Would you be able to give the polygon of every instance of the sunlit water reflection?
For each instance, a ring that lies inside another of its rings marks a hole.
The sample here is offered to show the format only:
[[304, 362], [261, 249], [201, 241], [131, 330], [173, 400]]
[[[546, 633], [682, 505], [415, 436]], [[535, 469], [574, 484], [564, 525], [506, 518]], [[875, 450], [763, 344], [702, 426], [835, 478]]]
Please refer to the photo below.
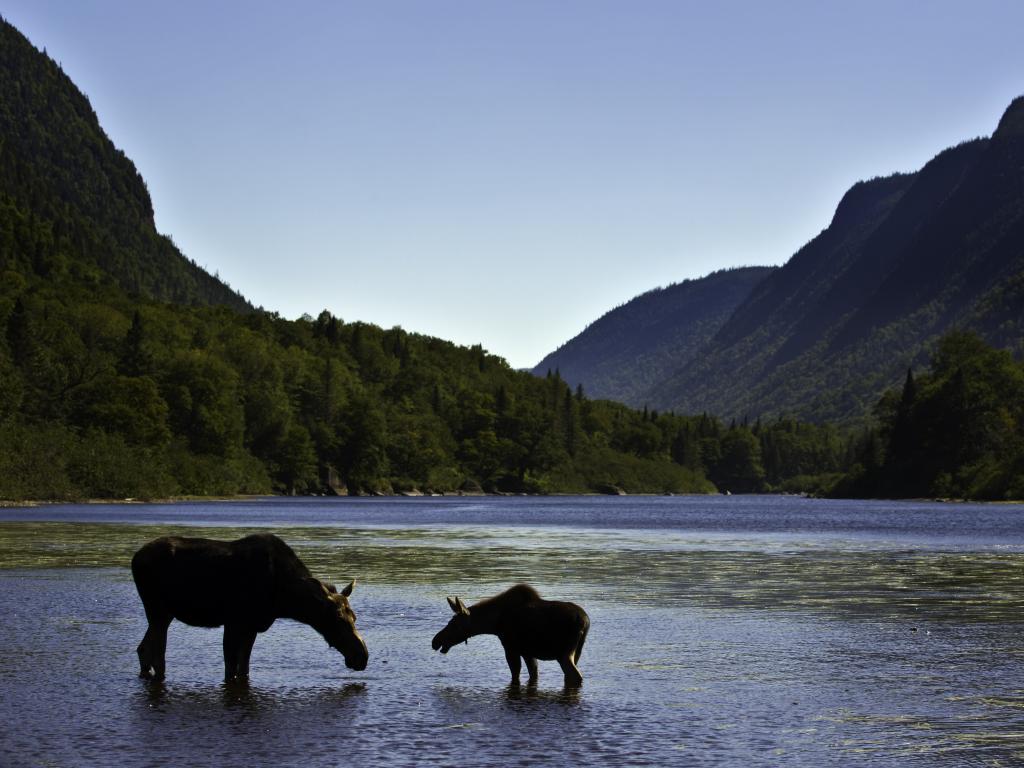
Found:
[[[723, 499], [553, 499], [279, 500], [224, 504], [73, 506], [0, 512], [0, 765], [574, 765], [1007, 765], [1024, 760], [1023, 510], [1016, 507], [838, 502], [735, 497]], [[281, 621], [256, 641], [250, 686], [223, 686], [219, 632], [171, 625], [165, 685], [137, 680], [135, 650], [146, 624], [126, 566], [134, 549], [149, 539], [169, 531], [227, 538], [268, 527], [290, 542], [316, 575], [339, 582], [359, 578], [353, 601], [372, 658], [366, 672], [353, 673], [311, 628]], [[469, 602], [526, 579], [548, 596], [578, 601], [591, 613], [592, 628], [580, 665], [585, 678], [582, 691], [565, 691], [557, 665], [542, 661], [538, 688], [510, 689], [501, 649], [495, 638], [475, 638], [444, 656], [431, 652], [429, 639], [449, 618], [444, 596], [457, 593]]]

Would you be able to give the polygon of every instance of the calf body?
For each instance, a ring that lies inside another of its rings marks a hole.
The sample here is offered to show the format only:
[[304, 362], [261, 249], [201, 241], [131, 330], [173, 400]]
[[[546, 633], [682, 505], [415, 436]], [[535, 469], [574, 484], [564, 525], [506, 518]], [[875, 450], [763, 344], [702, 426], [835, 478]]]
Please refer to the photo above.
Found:
[[272, 534], [257, 534], [230, 542], [199, 538], [161, 537], [143, 546], [132, 558], [132, 574], [148, 620], [148, 628], [138, 651], [142, 677], [164, 679], [167, 630], [173, 619], [198, 627], [224, 627], [223, 646], [226, 680], [248, 677], [250, 654], [257, 634], [265, 631], [279, 618], [293, 619], [312, 626], [345, 657], [347, 667], [365, 670], [368, 658], [366, 647], [355, 627], [355, 616], [348, 603], [354, 582], [339, 593], [335, 588], [312, 577], [304, 564], [286, 543]]
[[522, 662], [526, 663], [529, 684], [535, 684], [538, 678], [537, 660], [556, 660], [561, 665], [566, 686], [577, 687], [582, 683], [582, 676], [577, 667], [590, 625], [588, 614], [579, 606], [570, 602], [544, 600], [532, 587], [521, 583], [494, 597], [479, 602], [467, 608], [459, 597], [447, 600], [455, 615], [433, 639], [432, 648], [446, 654], [452, 646], [482, 633], [497, 635], [502, 645], [511, 673], [513, 685], [518, 685]]

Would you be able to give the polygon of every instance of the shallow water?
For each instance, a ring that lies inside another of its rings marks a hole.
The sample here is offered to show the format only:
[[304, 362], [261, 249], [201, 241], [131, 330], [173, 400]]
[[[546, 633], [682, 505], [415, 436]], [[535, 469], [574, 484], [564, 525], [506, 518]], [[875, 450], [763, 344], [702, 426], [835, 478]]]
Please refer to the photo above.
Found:
[[[829, 502], [782, 498], [628, 498], [281, 500], [213, 504], [64, 506], [0, 510], [0, 681], [0, 765], [571, 765], [1010, 765], [1024, 760], [1024, 508], [1008, 506]], [[248, 687], [221, 684], [220, 631], [171, 625], [166, 684], [139, 681], [135, 651], [146, 625], [126, 564], [141, 543], [169, 531], [229, 539], [268, 527], [289, 541], [317, 576], [339, 582], [360, 579], [352, 600], [372, 658], [366, 672], [351, 672], [312, 629], [282, 620], [256, 641]], [[581, 663], [583, 690], [564, 691], [556, 663], [542, 661], [538, 688], [511, 689], [501, 647], [494, 637], [475, 638], [444, 656], [430, 651], [430, 639], [451, 615], [444, 596], [455, 593], [470, 602], [526, 579], [547, 596], [580, 602], [593, 622]]]

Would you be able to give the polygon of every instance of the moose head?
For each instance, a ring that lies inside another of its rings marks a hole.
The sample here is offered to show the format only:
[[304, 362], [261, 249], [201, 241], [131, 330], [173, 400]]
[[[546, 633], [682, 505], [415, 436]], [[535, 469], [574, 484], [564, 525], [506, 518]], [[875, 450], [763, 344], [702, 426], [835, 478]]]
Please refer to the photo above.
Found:
[[365, 643], [355, 627], [356, 615], [349, 604], [348, 597], [352, 594], [355, 584], [354, 579], [339, 593], [334, 585], [324, 583], [314, 579], [318, 584], [325, 600], [322, 604], [321, 632], [330, 646], [342, 653], [347, 667], [359, 671], [366, 669], [368, 658], [368, 653]]
[[455, 614], [444, 628], [436, 634], [432, 641], [432, 650], [438, 650], [445, 655], [451, 647], [461, 642], [467, 642], [472, 633], [472, 622], [470, 611], [459, 597], [452, 598], [448, 596], [447, 600], [454, 614]]

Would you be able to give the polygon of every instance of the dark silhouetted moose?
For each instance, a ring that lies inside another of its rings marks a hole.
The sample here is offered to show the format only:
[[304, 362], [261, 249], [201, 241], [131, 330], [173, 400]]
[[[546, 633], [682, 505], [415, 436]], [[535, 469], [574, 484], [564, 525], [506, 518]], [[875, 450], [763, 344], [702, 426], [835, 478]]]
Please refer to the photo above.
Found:
[[279, 618], [290, 619], [310, 625], [325, 638], [328, 644], [342, 653], [348, 668], [362, 671], [368, 665], [367, 647], [355, 627], [355, 615], [348, 602], [354, 586], [354, 580], [341, 591], [314, 578], [293, 550], [281, 539], [271, 534], [255, 534], [232, 542], [172, 536], [158, 538], [139, 549], [132, 559], [132, 574], [148, 620], [148, 628], [138, 650], [142, 677], [162, 680], [165, 675], [165, 658], [168, 627], [173, 619], [197, 627], [224, 627], [223, 646], [226, 681], [247, 679], [250, 657], [257, 634], [265, 631]]
[[525, 584], [519, 584], [495, 596], [466, 607], [460, 598], [447, 598], [454, 615], [449, 622], [432, 640], [432, 648], [446, 654], [452, 646], [481, 634], [492, 634], [498, 637], [503, 647], [512, 678], [512, 685], [518, 685], [522, 659], [526, 664], [529, 675], [528, 684], [536, 684], [538, 677], [537, 660], [557, 660], [563, 670], [565, 687], [578, 687], [583, 681], [577, 666], [590, 625], [588, 614], [579, 606], [570, 602], [544, 600], [533, 588]]

